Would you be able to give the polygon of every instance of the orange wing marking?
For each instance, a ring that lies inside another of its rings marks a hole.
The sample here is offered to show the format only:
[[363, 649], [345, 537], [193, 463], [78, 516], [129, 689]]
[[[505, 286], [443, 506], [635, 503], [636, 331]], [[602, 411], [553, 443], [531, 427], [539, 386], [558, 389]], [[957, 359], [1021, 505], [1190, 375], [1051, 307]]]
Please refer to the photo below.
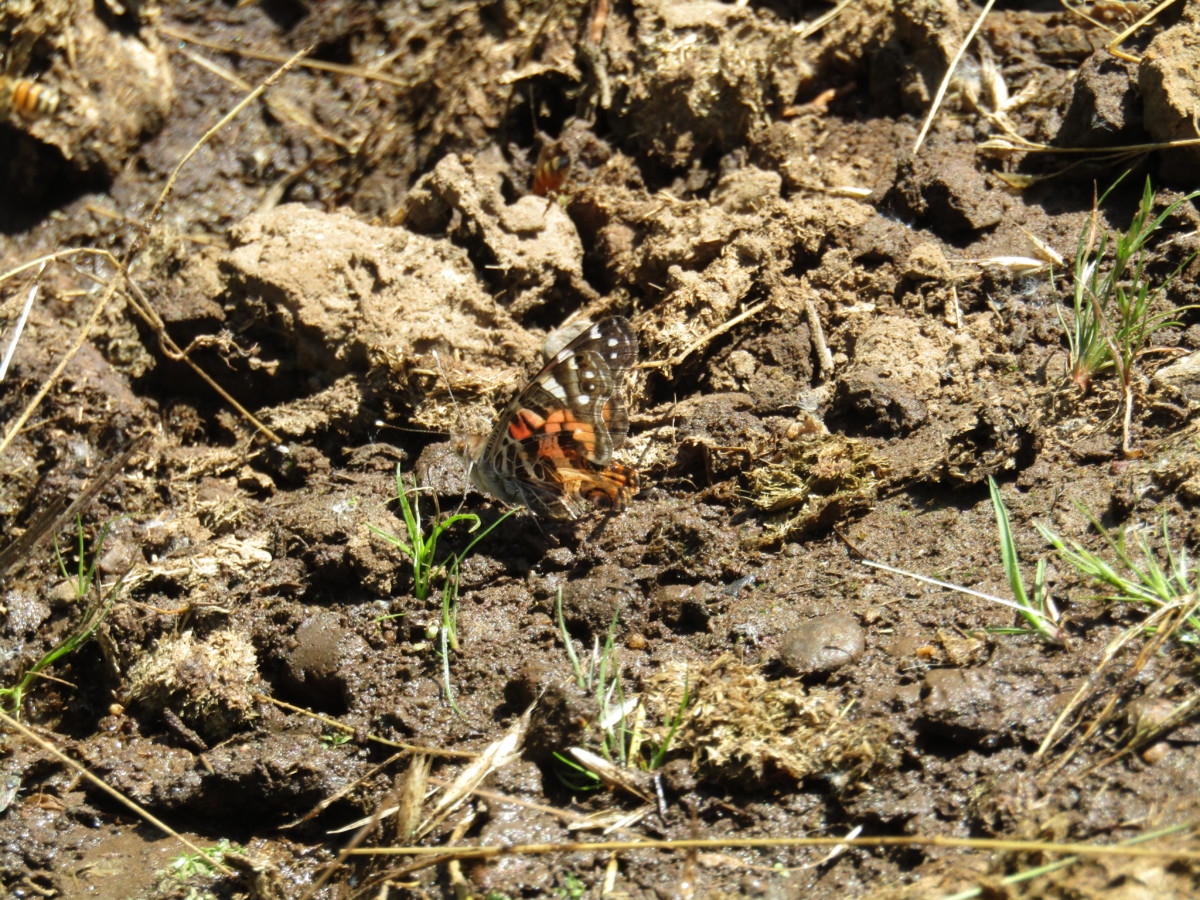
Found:
[[574, 417], [569, 410], [555, 410], [546, 418], [529, 409], [520, 409], [509, 424], [509, 433], [513, 440], [522, 443], [545, 435], [554, 439], [538, 440], [538, 452], [540, 456], [566, 457], [557, 435], [569, 433], [572, 440], [588, 454], [595, 453], [596, 435], [593, 425]]

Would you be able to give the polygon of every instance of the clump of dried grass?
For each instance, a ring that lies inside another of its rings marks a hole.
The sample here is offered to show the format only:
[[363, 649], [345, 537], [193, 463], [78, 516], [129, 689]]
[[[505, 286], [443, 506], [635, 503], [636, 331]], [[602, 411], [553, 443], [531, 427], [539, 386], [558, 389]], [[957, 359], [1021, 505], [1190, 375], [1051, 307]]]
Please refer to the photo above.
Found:
[[163, 639], [150, 654], [139, 660], [130, 671], [129, 699], [150, 711], [173, 710], [188, 725], [210, 739], [223, 739], [256, 716], [255, 694], [262, 687], [254, 647], [247, 636], [232, 630], [220, 630], [198, 641], [190, 631]]
[[897, 761], [889, 743], [890, 727], [884, 719], [854, 719], [834, 692], [807, 688], [798, 678], [767, 679], [760, 671], [727, 653], [698, 671], [687, 672], [683, 664], [667, 665], [645, 680], [643, 700], [662, 722], [678, 707], [686, 684], [691, 696], [685, 716], [672, 737], [671, 752], [689, 754], [699, 776], [711, 782], [740, 784], [755, 790], [778, 787], [780, 777], [796, 782], [812, 777], [830, 777], [843, 784], [856, 783], [875, 771], [893, 767]]
[[760, 540], [764, 545], [796, 537], [824, 522], [837, 522], [857, 510], [869, 508], [875, 499], [880, 481], [888, 470], [887, 464], [867, 445], [860, 441], [839, 435], [823, 435], [784, 443], [766, 463], [751, 470], [748, 475], [750, 498], [755, 506], [767, 513], [767, 527]]

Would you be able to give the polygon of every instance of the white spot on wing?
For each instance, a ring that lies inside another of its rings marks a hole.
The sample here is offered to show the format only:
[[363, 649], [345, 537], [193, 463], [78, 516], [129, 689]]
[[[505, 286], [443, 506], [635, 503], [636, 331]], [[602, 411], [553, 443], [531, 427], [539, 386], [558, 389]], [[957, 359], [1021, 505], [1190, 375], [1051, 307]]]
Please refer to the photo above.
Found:
[[590, 404], [590, 394], [582, 393], [577, 396], [577, 401], [585, 405]]
[[619, 339], [615, 337], [610, 336], [607, 341], [608, 346], [612, 347], [616, 347], [619, 343]]

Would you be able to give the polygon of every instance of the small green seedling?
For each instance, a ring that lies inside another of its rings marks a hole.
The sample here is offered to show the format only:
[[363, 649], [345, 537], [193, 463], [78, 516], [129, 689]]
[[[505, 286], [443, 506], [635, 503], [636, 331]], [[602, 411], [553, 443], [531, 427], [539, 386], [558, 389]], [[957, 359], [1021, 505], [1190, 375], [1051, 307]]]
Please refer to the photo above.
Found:
[[561, 635], [578, 687], [593, 693], [600, 709], [599, 727], [601, 738], [601, 752], [606, 759], [626, 765], [628, 760], [627, 720], [637, 706], [636, 698], [626, 699], [620, 678], [615, 646], [615, 634], [621, 608], [616, 608], [608, 628], [603, 648], [596, 641], [586, 667], [581, 663], [567, 629], [562, 608], [562, 591], [560, 587], [556, 597], [556, 612]]
[[427, 533], [421, 520], [419, 506], [420, 487], [413, 476], [410, 487], [406, 487], [398, 465], [396, 475], [397, 493], [408, 541], [369, 524], [370, 530], [399, 549], [412, 560], [414, 596], [420, 601], [427, 599], [434, 585], [440, 580], [442, 596], [441, 625], [438, 637], [438, 651], [442, 658], [443, 688], [450, 706], [461, 715], [454, 700], [450, 671], [450, 650], [459, 650], [457, 636], [457, 605], [461, 564], [479, 542], [510, 516], [518, 512], [519, 508], [510, 509], [472, 539], [462, 551], [437, 557], [437, 542], [447, 530], [460, 521], [467, 523], [469, 534], [477, 531], [482, 523], [477, 515], [466, 513], [455, 514], [438, 521], [435, 515]]
[[1131, 382], [1136, 358], [1148, 347], [1158, 331], [1179, 324], [1175, 317], [1186, 307], [1154, 311], [1166, 290], [1195, 257], [1193, 253], [1160, 282], [1153, 282], [1146, 271], [1152, 240], [1165, 221], [1183, 204], [1200, 196], [1200, 190], [1177, 200], [1152, 219], [1154, 193], [1148, 178], [1145, 183], [1139, 205], [1127, 231], [1117, 233], [1113, 241], [1099, 230], [1099, 208], [1125, 176], [1121, 177], [1100, 196], [1077, 243], [1072, 281], [1073, 303], [1069, 323], [1064, 322], [1069, 352], [1071, 380], [1084, 392], [1097, 374], [1113, 368], [1124, 386]]
[[[602, 646], [596, 641], [585, 665], [580, 659], [566, 626], [562, 605], [562, 588], [557, 591], [555, 609], [560, 633], [578, 687], [593, 693], [600, 711], [597, 727], [600, 735], [600, 750], [605, 759], [623, 766], [636, 765], [649, 771], [662, 767], [691, 700], [690, 685], [686, 683], [680, 703], [667, 724], [667, 734], [659, 745], [643, 756], [643, 738], [641, 727], [643, 712], [640, 701], [636, 696], [627, 696], [620, 677], [615, 638], [621, 608], [615, 609]], [[564, 755], [554, 754], [570, 771], [569, 787], [587, 789], [599, 786], [600, 778]]]
[[331, 749], [344, 745], [352, 740], [352, 735], [346, 732], [337, 731], [322, 734], [320, 738], [321, 742]]
[[[1163, 517], [1162, 536], [1166, 565], [1164, 569], [1150, 545], [1144, 529], [1130, 529], [1140, 550], [1141, 561], [1134, 560], [1126, 546], [1127, 532], [1115, 538], [1091, 513], [1083, 510], [1115, 555], [1117, 563], [1113, 564], [1085, 548], [1075, 540], [1065, 541], [1042, 524], [1036, 526], [1044, 538], [1056, 549], [1060, 556], [1084, 575], [1108, 590], [1103, 599], [1124, 603], [1142, 604], [1159, 612], [1167, 608], [1182, 610], [1193, 609], [1200, 589], [1191, 557], [1185, 546], [1173, 550], [1167, 519]], [[1194, 613], [1185, 617], [1177, 633], [1180, 642], [1190, 645], [1200, 644], [1200, 617]]]
[[457, 567], [476, 545], [503, 521], [519, 510], [509, 510], [470, 542], [460, 554], [447, 554], [438, 561], [436, 553], [438, 541], [446, 531], [459, 522], [468, 523], [468, 532], [475, 532], [482, 523], [477, 515], [468, 513], [455, 514], [439, 521], [434, 518], [427, 534], [420, 519], [419, 500], [421, 489], [413, 475], [410, 488], [406, 487], [398, 464], [396, 473], [397, 495], [408, 538], [408, 542], [373, 525], [368, 525], [371, 531], [401, 550], [412, 562], [414, 595], [419, 602], [427, 599], [435, 582]]
[[1032, 597], [1027, 591], [1019, 568], [1019, 562], [1008, 513], [993, 479], [989, 478], [989, 488], [998, 528], [1002, 562], [1014, 596], [1011, 600], [865, 559], [864, 565], [980, 598], [1016, 610], [1028, 624], [1027, 628], [987, 629], [995, 633], [1036, 634], [1047, 642], [1062, 646], [1066, 641], [1060, 622], [1060, 613], [1046, 590], [1044, 561], [1039, 563], [1034, 577]]
[[[26, 693], [34, 680], [56, 661], [73, 652], [91, 638], [110, 610], [118, 595], [124, 580], [124, 575], [106, 589], [102, 588], [97, 579], [97, 567], [103, 545], [114, 522], [105, 524], [98, 535], [90, 559], [87, 551], [85, 531], [81, 519], [77, 516], [76, 523], [78, 557], [73, 572], [64, 557], [56, 536], [54, 545], [56, 557], [62, 576], [70, 586], [77, 602], [86, 607], [79, 627], [34, 663], [12, 687], [0, 688], [0, 707], [14, 716], [19, 716]], [[89, 602], [89, 595], [95, 595]]]
[[225, 852], [243, 853], [246, 849], [222, 837], [215, 846], [205, 848], [199, 853], [183, 853], [170, 859], [168, 863], [168, 870], [180, 880], [204, 876], [215, 876], [219, 871], [215, 865], [222, 863]]
[[989, 629], [995, 634], [1037, 634], [1050, 643], [1063, 645], [1064, 637], [1060, 625], [1060, 613], [1046, 589], [1045, 577], [1046, 559], [1038, 560], [1032, 587], [1032, 596], [1027, 592], [1020, 569], [1019, 559], [1008, 513], [995, 481], [989, 476], [988, 481], [990, 496], [996, 518], [1003, 566], [1013, 594], [1016, 609], [1029, 625], [1025, 628], [1011, 628]]
[[563, 900], [579, 900], [587, 894], [587, 884], [578, 876], [570, 872], [564, 873], [561, 885], [555, 889], [555, 895]]

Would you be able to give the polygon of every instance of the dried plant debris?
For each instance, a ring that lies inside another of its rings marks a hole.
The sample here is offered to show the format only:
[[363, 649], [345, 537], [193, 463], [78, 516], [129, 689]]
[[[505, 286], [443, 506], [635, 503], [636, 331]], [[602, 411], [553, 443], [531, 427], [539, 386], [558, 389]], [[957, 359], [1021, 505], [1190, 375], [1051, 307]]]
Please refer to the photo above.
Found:
[[686, 165], [715, 146], [724, 150], [737, 145], [765, 121], [767, 107], [795, 96], [802, 81], [811, 76], [811, 66], [803, 57], [803, 46], [798, 33], [785, 23], [772, 21], [738, 5], [663, 2], [647, 4], [637, 67], [631, 78], [621, 80], [615, 95], [620, 118], [641, 143], [648, 154], [678, 166]]
[[396, 811], [391, 823], [392, 831], [397, 842], [405, 843], [410, 840], [420, 821], [428, 784], [428, 776], [434, 759], [426, 754], [417, 753], [413, 757], [407, 769], [396, 779], [394, 795], [396, 802]]
[[532, 705], [524, 714], [514, 721], [500, 738], [490, 744], [446, 786], [415, 833], [416, 837], [424, 837], [459, 807], [486, 778], [519, 759], [529, 728], [534, 708]]
[[251, 571], [262, 569], [274, 559], [268, 549], [269, 535], [261, 533], [250, 536], [243, 540], [230, 536], [215, 539], [199, 547], [193, 555], [182, 558], [171, 557], [149, 564], [140, 564], [133, 568], [125, 579], [125, 587], [132, 591], [151, 583], [157, 579], [163, 579], [188, 592], [204, 592], [217, 579], [244, 580]]
[[[855, 720], [848, 713], [843, 700], [832, 692], [807, 688], [798, 678], [766, 679], [758, 668], [738, 661], [728, 653], [700, 670], [687, 670], [683, 664], [669, 665], [647, 678], [642, 699], [661, 721], [667, 721], [680, 706], [685, 684], [690, 696], [684, 719], [671, 739], [671, 753], [689, 754], [699, 777], [713, 783], [736, 783], [752, 789], [778, 788], [781, 778], [796, 782], [813, 777], [827, 777], [845, 785], [855, 785], [872, 772], [895, 767], [895, 753], [889, 744], [890, 728], [883, 719]], [[666, 734], [653, 736], [665, 741]]]
[[875, 500], [880, 480], [888, 472], [888, 465], [872, 448], [860, 441], [838, 435], [819, 435], [811, 438], [786, 442], [775, 453], [768, 462], [753, 469], [748, 474], [750, 497], [755, 506], [767, 513], [767, 528], [757, 540], [764, 546], [807, 533], [817, 526], [837, 521], [854, 512], [869, 508]]
[[248, 636], [232, 630], [216, 631], [199, 640], [189, 631], [162, 639], [151, 653], [138, 661], [129, 672], [129, 700], [150, 714], [172, 713], [209, 740], [222, 740], [257, 716], [254, 697], [261, 685], [254, 648]]

